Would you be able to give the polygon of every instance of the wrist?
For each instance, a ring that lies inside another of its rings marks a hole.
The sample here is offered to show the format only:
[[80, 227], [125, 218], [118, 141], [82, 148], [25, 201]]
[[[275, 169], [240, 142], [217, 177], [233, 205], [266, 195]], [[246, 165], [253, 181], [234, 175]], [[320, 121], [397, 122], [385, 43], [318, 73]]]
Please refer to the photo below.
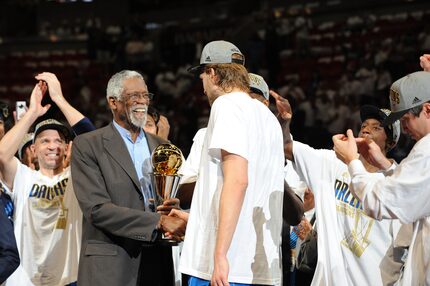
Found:
[[160, 215], [160, 218], [156, 227], [157, 230], [163, 229], [162, 228], [165, 217], [165, 215]]
[[385, 171], [387, 171], [392, 165], [393, 164], [390, 160], [386, 159], [386, 161], [385, 159], [382, 165], [382, 169]]
[[346, 163], [347, 165], [352, 161], [356, 159], [359, 159], [359, 154], [357, 153], [353, 154], [352, 154], [346, 158]]

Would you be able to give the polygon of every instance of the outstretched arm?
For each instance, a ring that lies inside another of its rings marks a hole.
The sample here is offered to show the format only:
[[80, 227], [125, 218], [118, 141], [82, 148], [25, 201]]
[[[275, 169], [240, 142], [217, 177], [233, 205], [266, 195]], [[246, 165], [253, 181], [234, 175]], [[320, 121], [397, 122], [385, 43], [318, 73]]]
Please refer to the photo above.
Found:
[[278, 118], [280, 122], [282, 129], [284, 141], [284, 150], [285, 158], [289, 160], [294, 161], [292, 149], [293, 143], [292, 137], [290, 131], [290, 125], [292, 117], [292, 112], [291, 107], [289, 101], [278, 94], [272, 90], [269, 91], [270, 95], [275, 99], [276, 105], [278, 112]]

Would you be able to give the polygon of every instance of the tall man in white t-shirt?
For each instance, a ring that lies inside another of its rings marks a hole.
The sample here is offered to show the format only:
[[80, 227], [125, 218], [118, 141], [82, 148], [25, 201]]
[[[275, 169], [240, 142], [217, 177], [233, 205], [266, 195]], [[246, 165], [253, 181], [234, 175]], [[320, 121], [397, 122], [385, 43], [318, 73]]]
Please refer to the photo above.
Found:
[[[278, 105], [284, 105], [281, 115], [284, 120], [283, 125], [285, 137], [285, 156], [293, 162], [296, 171], [314, 193], [316, 216], [318, 220], [317, 228], [318, 236], [318, 261], [312, 285], [386, 285], [394, 282], [398, 279], [400, 269], [403, 263], [398, 256], [393, 257], [392, 246], [402, 247], [407, 245], [398, 245], [395, 240], [400, 223], [387, 221], [379, 222], [365, 215], [361, 202], [352, 196], [350, 190], [351, 177], [345, 164], [337, 158], [333, 150], [317, 150], [305, 144], [292, 140], [289, 134], [289, 123], [292, 117], [292, 113], [287, 100], [274, 93], [270, 93], [275, 97]], [[362, 123], [359, 137], [371, 139], [375, 141], [385, 153], [395, 146], [400, 136], [400, 127], [398, 122], [384, 128], [381, 123], [389, 114], [388, 110], [379, 109], [373, 106], [364, 106], [361, 110], [361, 117]], [[379, 169], [360, 157], [366, 168], [375, 176], [384, 177]]]
[[249, 76], [243, 65], [244, 57], [237, 47], [226, 41], [215, 41], [207, 44], [202, 52], [200, 66], [193, 69], [202, 79], [204, 90], [212, 107], [202, 153], [195, 190], [191, 207], [180, 265], [180, 271], [191, 276], [189, 285], [227, 285], [234, 283], [273, 285], [280, 283], [280, 261], [279, 248], [282, 223], [283, 171], [282, 131], [275, 117], [266, 106], [249, 96]]
[[[383, 124], [388, 124], [400, 118], [403, 131], [410, 135], [417, 142], [407, 157], [397, 166], [387, 159], [384, 154], [373, 140], [364, 140], [354, 137], [350, 129], [346, 135], [335, 135], [333, 139], [336, 152], [347, 163], [352, 179], [352, 194], [361, 201], [366, 214], [379, 220], [386, 218], [392, 219], [397, 218], [403, 223], [413, 223], [414, 227], [411, 245], [402, 280], [402, 285], [430, 285], [430, 165], [430, 72], [423, 71], [410, 74], [393, 83], [390, 90], [391, 114]], [[360, 153], [365, 155], [367, 159], [384, 171], [384, 177], [376, 177], [368, 173], [360, 160], [356, 160], [358, 156], [357, 145]]]
[[32, 147], [38, 159], [40, 169], [36, 171], [29, 168], [14, 157], [24, 137], [33, 123], [47, 112], [50, 106], [41, 104], [43, 98], [42, 89], [46, 87], [41, 81], [46, 83], [52, 100], [64, 114], [69, 124], [73, 126], [83, 121], [85, 117], [68, 103], [62, 94], [60, 82], [54, 74], [44, 72], [35, 77], [41, 82], [35, 86], [31, 95], [29, 109], [11, 130], [7, 132], [0, 142], [0, 173], [4, 183], [11, 192], [15, 207], [14, 216], [14, 229], [21, 260], [20, 266], [7, 281], [6, 285], [17, 285], [24, 286], [37, 285], [52, 286], [65, 285], [76, 282], [79, 253], [82, 215], [72, 189], [67, 187], [71, 170], [63, 165], [67, 148], [66, 138], [69, 133], [68, 129], [58, 121], [51, 119], [45, 120], [36, 125], [34, 139]]

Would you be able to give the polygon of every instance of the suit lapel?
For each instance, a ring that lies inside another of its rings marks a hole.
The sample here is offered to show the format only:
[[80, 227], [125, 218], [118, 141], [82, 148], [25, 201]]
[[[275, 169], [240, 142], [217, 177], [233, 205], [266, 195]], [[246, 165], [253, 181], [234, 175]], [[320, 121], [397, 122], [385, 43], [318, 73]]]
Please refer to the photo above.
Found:
[[149, 147], [151, 154], [153, 150], [161, 144], [161, 142], [154, 136], [150, 134], [145, 132]]
[[122, 168], [127, 174], [133, 182], [137, 188], [140, 195], [140, 190], [141, 186], [134, 166], [126, 146], [118, 131], [115, 128], [111, 122], [109, 132], [106, 132], [103, 138], [104, 140], [104, 146], [106, 150], [112, 157]]

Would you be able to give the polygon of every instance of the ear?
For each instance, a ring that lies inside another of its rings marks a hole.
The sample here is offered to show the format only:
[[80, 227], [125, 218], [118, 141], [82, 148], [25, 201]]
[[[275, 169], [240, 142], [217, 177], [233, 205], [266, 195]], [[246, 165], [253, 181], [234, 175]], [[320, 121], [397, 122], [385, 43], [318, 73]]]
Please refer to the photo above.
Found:
[[208, 71], [209, 74], [211, 79], [215, 79], [216, 75], [215, 70], [213, 68], [209, 68]]
[[35, 154], [35, 144], [31, 144], [29, 147], [32, 153]]
[[424, 114], [427, 119], [430, 119], [430, 102], [427, 102], [423, 104], [423, 108]]
[[108, 104], [111, 110], [116, 110], [117, 108], [116, 103], [117, 105], [117, 100], [113, 97], [109, 97], [108, 100]]

